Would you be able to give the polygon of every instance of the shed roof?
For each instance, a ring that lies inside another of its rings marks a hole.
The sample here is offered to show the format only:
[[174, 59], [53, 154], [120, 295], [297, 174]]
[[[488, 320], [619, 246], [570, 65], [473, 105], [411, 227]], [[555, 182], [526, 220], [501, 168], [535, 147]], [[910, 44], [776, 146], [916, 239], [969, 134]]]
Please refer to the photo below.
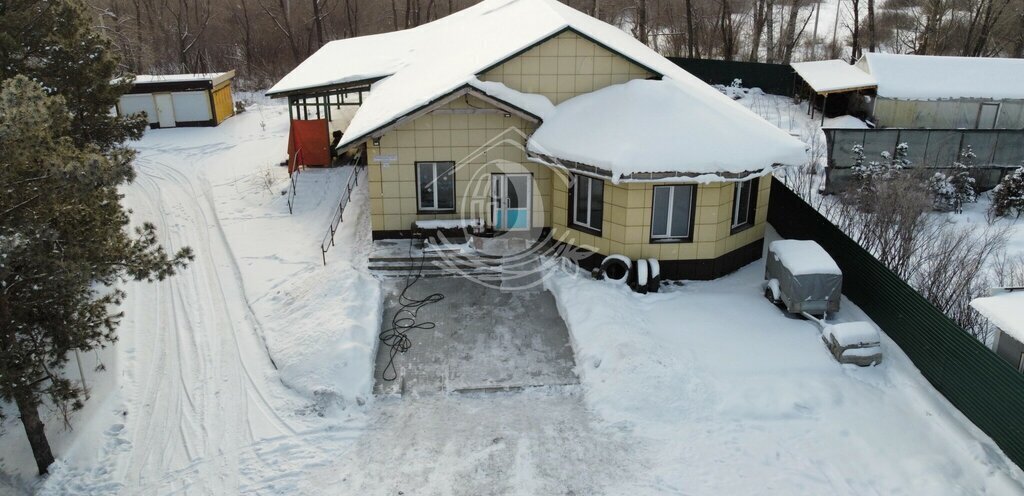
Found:
[[836, 59], [819, 61], [792, 63], [791, 66], [810, 87], [819, 94], [848, 91], [867, 88], [873, 88], [878, 85], [876, 79], [871, 75], [856, 67], [851, 65], [844, 61]]
[[[758, 128], [764, 133], [778, 132], [777, 141], [793, 139], [652, 50], [622, 30], [553, 0], [485, 0], [475, 5], [433, 22], [409, 30], [335, 41], [327, 44], [279, 81], [267, 94], [273, 96], [308, 93], [349, 84], [373, 82], [370, 91], [350, 125], [340, 146], [346, 146], [381, 132], [404, 118], [465, 87], [472, 86], [508, 103], [523, 105], [529, 101], [507, 102], [514, 96], [497, 88], [479, 84], [476, 76], [538, 44], [568, 30], [590, 39], [660, 76], [675, 81], [677, 91], [688, 93], [688, 98], [719, 109], [741, 127]], [[724, 151], [744, 147], [745, 137], [723, 128], [721, 139], [713, 145]], [[679, 163], [686, 163], [686, 157], [679, 157]]]
[[152, 75], [135, 75], [134, 85], [177, 83], [183, 83], [204, 82], [208, 81], [214, 86], [234, 77], [235, 73], [233, 70], [224, 72], [210, 73], [180, 74]]
[[878, 81], [878, 96], [889, 98], [927, 100], [964, 98], [1024, 99], [1024, 86], [1020, 83], [1024, 78], [1024, 59], [967, 57], [907, 55], [867, 53], [858, 61], [857, 66], [869, 73]]
[[1002, 331], [1024, 344], [1024, 290], [1002, 292], [990, 296], [974, 299], [970, 304], [974, 308]]

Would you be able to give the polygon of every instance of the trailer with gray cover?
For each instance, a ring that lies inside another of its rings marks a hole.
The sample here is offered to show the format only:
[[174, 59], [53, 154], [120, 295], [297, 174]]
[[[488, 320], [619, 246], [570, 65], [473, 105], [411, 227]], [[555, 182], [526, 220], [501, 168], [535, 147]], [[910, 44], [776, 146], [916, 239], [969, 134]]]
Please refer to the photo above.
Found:
[[766, 262], [765, 283], [765, 296], [772, 302], [783, 306], [791, 313], [823, 316], [839, 311], [840, 305], [842, 282], [842, 273], [839, 267], [823, 248], [813, 241], [795, 240], [778, 240], [770, 243]]

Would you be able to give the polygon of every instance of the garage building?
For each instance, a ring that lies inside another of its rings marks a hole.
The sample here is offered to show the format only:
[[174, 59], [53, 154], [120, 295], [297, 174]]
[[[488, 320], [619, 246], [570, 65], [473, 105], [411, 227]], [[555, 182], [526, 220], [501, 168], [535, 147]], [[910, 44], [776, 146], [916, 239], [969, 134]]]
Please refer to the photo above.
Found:
[[234, 105], [231, 90], [231, 82], [236, 72], [232, 71], [217, 73], [158, 75], [140, 75], [136, 76], [133, 86], [118, 102], [117, 109], [119, 115], [129, 115], [145, 111], [151, 128], [214, 126], [218, 125], [234, 113]]

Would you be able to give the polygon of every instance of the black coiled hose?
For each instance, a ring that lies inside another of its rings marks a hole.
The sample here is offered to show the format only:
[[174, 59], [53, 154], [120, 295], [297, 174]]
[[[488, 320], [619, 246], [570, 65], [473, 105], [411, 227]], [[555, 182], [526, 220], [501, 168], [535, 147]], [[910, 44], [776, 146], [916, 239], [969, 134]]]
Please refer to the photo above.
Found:
[[[384, 346], [389, 347], [389, 359], [382, 373], [382, 380], [391, 381], [397, 379], [397, 371], [394, 364], [394, 360], [398, 353], [403, 353], [411, 349], [412, 343], [407, 333], [413, 329], [428, 330], [436, 327], [436, 323], [431, 321], [417, 322], [417, 315], [420, 309], [428, 305], [439, 302], [444, 299], [444, 295], [440, 293], [434, 293], [422, 298], [412, 298], [407, 295], [408, 291], [420, 280], [425, 263], [426, 252], [422, 252], [420, 262], [415, 274], [406, 274], [404, 287], [399, 296], [399, 309], [392, 318], [392, 326], [379, 333], [379, 338]], [[410, 242], [409, 251], [409, 258], [412, 259], [412, 242]]]

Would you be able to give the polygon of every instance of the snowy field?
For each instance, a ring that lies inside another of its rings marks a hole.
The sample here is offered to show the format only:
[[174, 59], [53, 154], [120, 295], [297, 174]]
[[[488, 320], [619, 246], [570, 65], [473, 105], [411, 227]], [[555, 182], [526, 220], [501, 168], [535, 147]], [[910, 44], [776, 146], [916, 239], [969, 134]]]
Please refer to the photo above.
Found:
[[[0, 493], [63, 495], [265, 494], [270, 495], [393, 494], [637, 494], [1023, 494], [1024, 474], [930, 387], [895, 345], [883, 336], [884, 364], [868, 370], [834, 363], [810, 322], [786, 317], [761, 296], [761, 261], [718, 281], [689, 283], [642, 297], [612, 284], [556, 273], [548, 282], [571, 333], [581, 385], [506, 393], [376, 398], [369, 395], [375, 339], [380, 317], [381, 287], [365, 270], [369, 239], [366, 192], [357, 189], [325, 268], [318, 248], [351, 169], [310, 170], [301, 174], [295, 215], [286, 213], [286, 173], [274, 163], [284, 158], [287, 108], [266, 102], [215, 127], [150, 131], [139, 143], [138, 180], [124, 191], [137, 221], [155, 221], [168, 247], [193, 246], [198, 259], [184, 274], [158, 285], [130, 284], [120, 342], [102, 354], [108, 371], [88, 374], [93, 396], [67, 433], [53, 416], [47, 426], [59, 460], [48, 480], [37, 480], [21, 426], [9, 418], [0, 442]], [[845, 301], [841, 320], [865, 318]]]

